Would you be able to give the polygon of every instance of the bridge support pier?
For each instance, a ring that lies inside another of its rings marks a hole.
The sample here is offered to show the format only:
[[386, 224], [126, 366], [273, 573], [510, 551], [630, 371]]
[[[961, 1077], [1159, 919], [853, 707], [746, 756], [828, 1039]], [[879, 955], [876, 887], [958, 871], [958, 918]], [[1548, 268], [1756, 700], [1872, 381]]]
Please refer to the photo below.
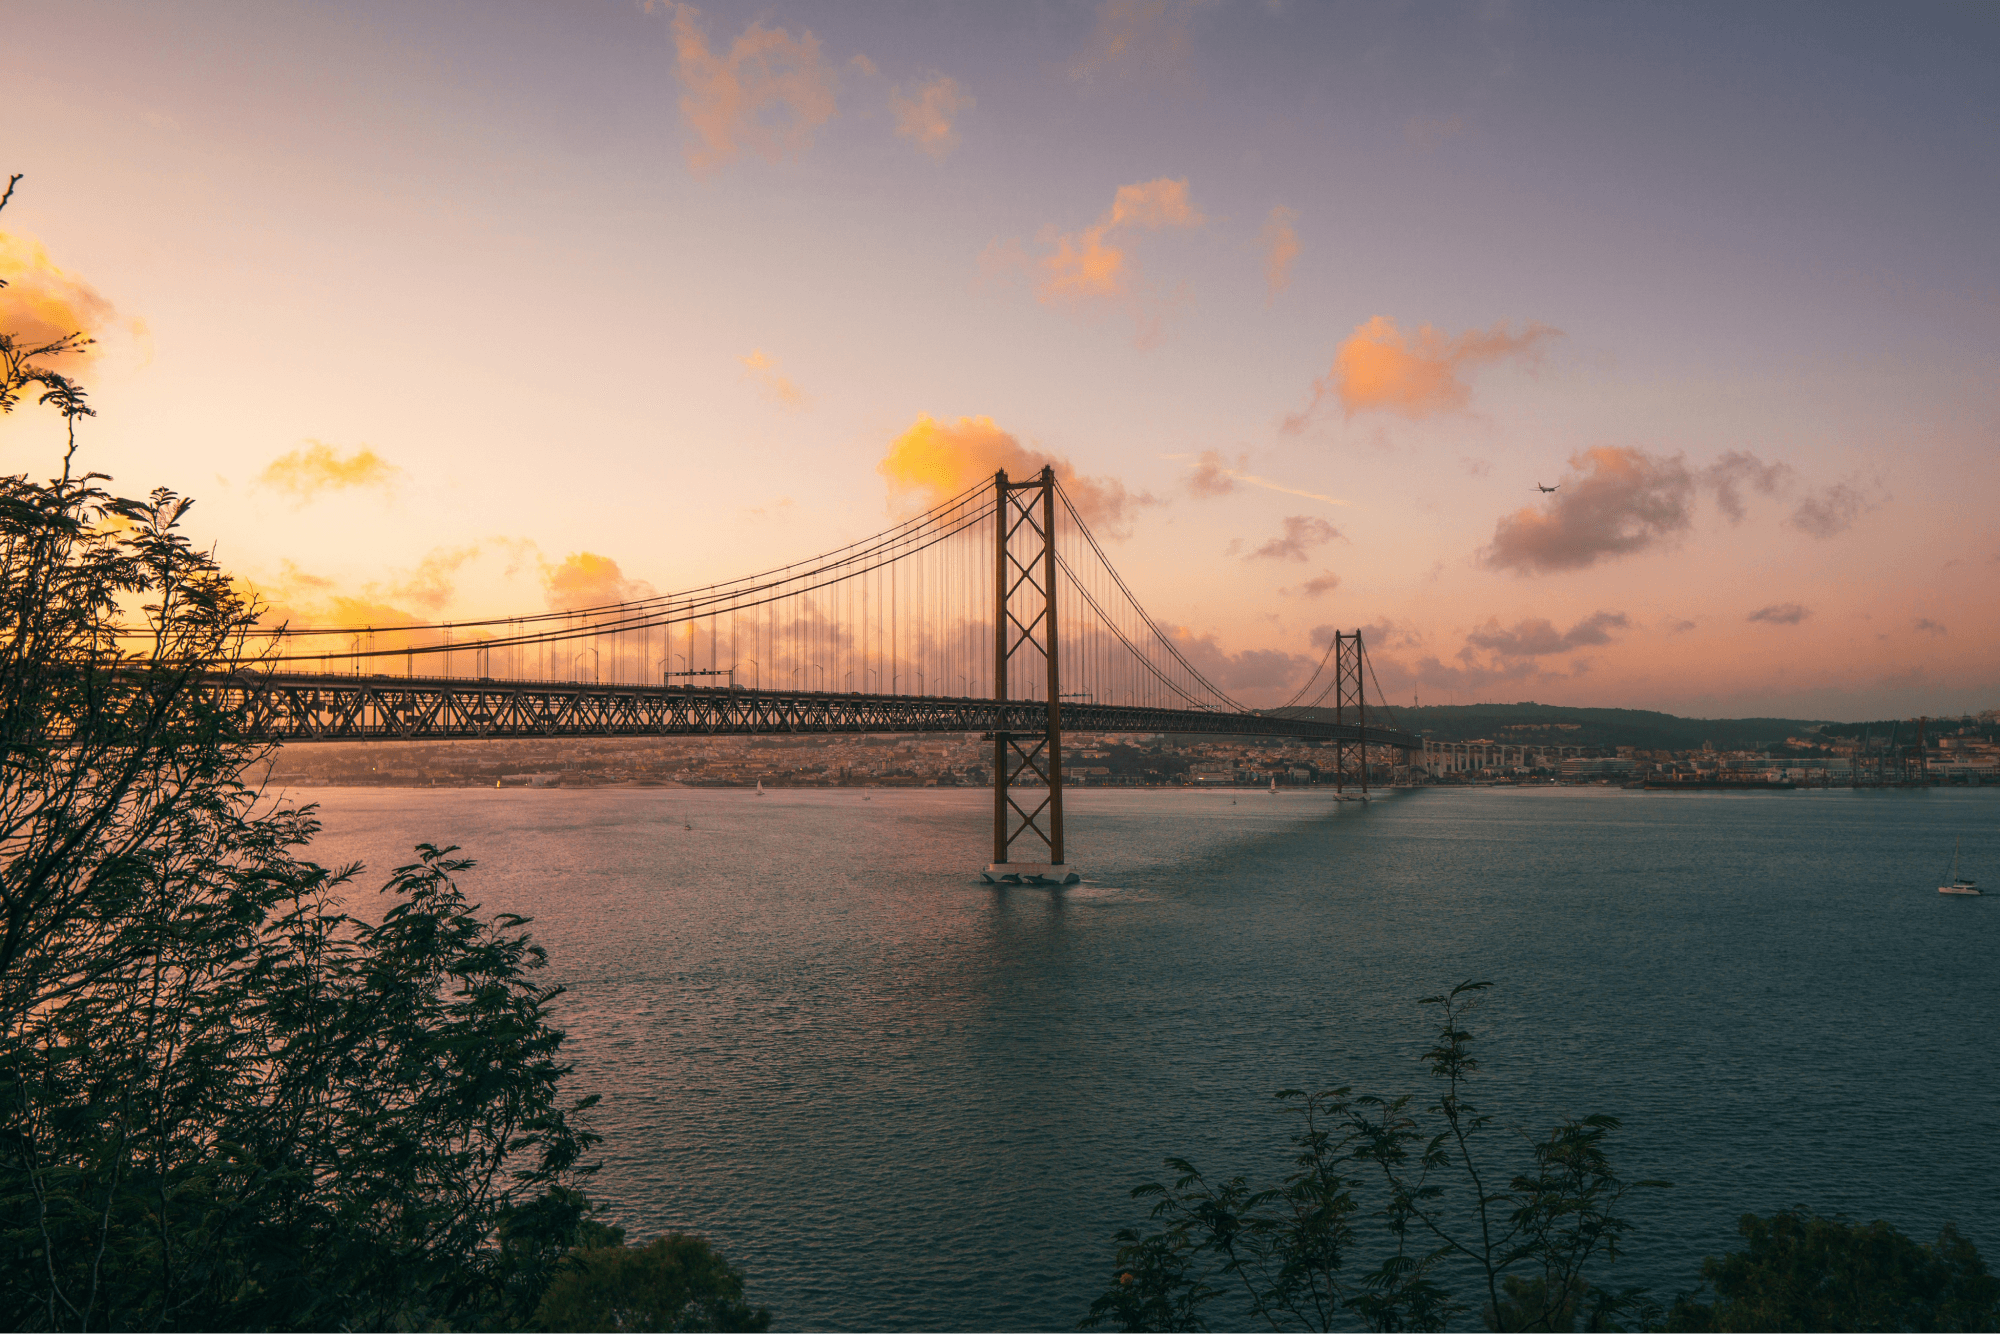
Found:
[[[1055, 479], [1052, 467], [1044, 467], [1034, 481], [1010, 482], [1004, 469], [995, 474], [995, 714], [1004, 718], [1009, 695], [1009, 665], [1017, 654], [1039, 652], [1044, 659], [1047, 695], [1046, 726], [1040, 734], [994, 731], [994, 857], [981, 874], [988, 883], [1071, 884], [1082, 878], [1064, 859], [1058, 627], [1056, 587]], [[1029, 832], [1035, 836], [1021, 850], [1029, 856], [1042, 851], [1046, 860], [1018, 858], [1013, 845]], [[1031, 808], [1022, 804], [1032, 800], [1038, 778], [1044, 794]]]

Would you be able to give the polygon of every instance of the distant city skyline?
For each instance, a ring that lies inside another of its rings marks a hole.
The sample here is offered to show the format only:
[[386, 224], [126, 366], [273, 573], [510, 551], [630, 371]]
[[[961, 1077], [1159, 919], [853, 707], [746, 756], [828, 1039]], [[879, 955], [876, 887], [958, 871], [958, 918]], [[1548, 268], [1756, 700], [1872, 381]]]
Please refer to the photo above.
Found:
[[[1153, 0], [1013, 7], [744, 5], [595, 0], [571, 5], [17, 5], [1, 61], [0, 176], [25, 176], [0, 221], [0, 328], [30, 334], [84, 327], [100, 342], [74, 365], [101, 413], [83, 426], [81, 460], [129, 493], [169, 485], [197, 497], [192, 531], [299, 621], [517, 613], [701, 585], [849, 541], [992, 469], [1057, 465], [1138, 595], [1226, 690], [1263, 705], [1306, 677], [1332, 628], [1362, 628], [1392, 703], [1528, 700], [1718, 716], [1853, 718], [1971, 713], [2000, 705], [2000, 270], [1990, 232], [2000, 209], [2000, 14], [1975, 6], [1233, 6]], [[60, 464], [60, 423], [27, 404], [0, 421], [0, 465], [39, 476]]]

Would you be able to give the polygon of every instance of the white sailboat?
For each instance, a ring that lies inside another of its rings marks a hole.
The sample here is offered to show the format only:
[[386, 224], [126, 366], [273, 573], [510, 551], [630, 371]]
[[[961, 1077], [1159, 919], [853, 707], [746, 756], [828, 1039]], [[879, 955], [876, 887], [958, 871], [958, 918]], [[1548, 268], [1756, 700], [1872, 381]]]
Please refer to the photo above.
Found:
[[1272, 795], [1276, 795], [1278, 790], [1275, 776], [1271, 776], [1269, 791]]
[[767, 795], [760, 778], [756, 783], [755, 796], [762, 797]]
[[1961, 840], [1955, 840], [1953, 860], [1947, 874], [1950, 878], [1948, 883], [1939, 886], [1938, 892], [1944, 894], [1978, 895], [1982, 894], [1973, 880], [1959, 875], [1960, 853]]

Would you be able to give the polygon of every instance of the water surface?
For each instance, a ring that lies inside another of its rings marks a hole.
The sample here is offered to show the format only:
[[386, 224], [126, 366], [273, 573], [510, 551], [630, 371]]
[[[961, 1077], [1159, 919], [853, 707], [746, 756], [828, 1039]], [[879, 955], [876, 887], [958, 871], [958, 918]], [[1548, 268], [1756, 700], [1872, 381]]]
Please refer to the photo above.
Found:
[[1607, 1111], [1625, 1118], [1620, 1166], [1677, 1182], [1630, 1210], [1640, 1227], [1614, 1281], [1690, 1288], [1703, 1254], [1730, 1246], [1736, 1214], [1797, 1204], [1887, 1219], [1926, 1240], [1949, 1218], [2000, 1262], [2000, 1087], [1989, 1028], [2000, 998], [2000, 898], [1946, 898], [1934, 890], [1959, 835], [1969, 875], [2000, 887], [2000, 791], [1653, 795], [1604, 789], [1420, 790], [1362, 806], [1314, 792], [1087, 791], [1070, 794], [1071, 855], [1089, 878], [1066, 891], [982, 886], [991, 796], [978, 791], [627, 789], [582, 791], [329, 789], [318, 857], [387, 871], [418, 841], [458, 842], [481, 863], [466, 882], [488, 910], [525, 913], [550, 953], [580, 1090], [602, 1094], [603, 1168], [590, 1190], [637, 1239], [675, 1228], [704, 1232], [749, 1273], [752, 1292], [792, 1328], [1071, 1328], [1104, 1284], [1112, 1230], [1139, 1217], [1126, 1192], [1176, 1152], [1218, 1172], [1272, 1169], [1284, 1148], [1268, 1095], [1286, 1085], [1422, 1092], [1423, 996], [1469, 977], [1497, 983], [1475, 1028], [1485, 1035], [1485, 1103], [1511, 1124], [1545, 1127], [1556, 1114]]

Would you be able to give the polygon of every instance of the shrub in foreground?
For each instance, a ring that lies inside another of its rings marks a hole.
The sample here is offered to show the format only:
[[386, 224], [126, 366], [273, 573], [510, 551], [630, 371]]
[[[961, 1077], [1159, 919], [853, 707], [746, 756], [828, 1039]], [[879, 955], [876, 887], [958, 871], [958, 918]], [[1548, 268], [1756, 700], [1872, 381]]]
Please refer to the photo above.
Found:
[[1348, 1087], [1311, 1095], [1291, 1089], [1277, 1095], [1292, 1115], [1293, 1172], [1276, 1182], [1253, 1185], [1244, 1175], [1216, 1181], [1185, 1158], [1168, 1158], [1173, 1180], [1136, 1187], [1134, 1198], [1151, 1199], [1155, 1230], [1122, 1229], [1110, 1283], [1081, 1324], [1132, 1330], [1206, 1329], [1207, 1309], [1218, 1302], [1230, 1319], [1273, 1329], [1441, 1330], [1449, 1319], [1474, 1307], [1444, 1287], [1446, 1276], [1466, 1273], [1481, 1286], [1478, 1309], [1499, 1329], [1569, 1329], [1580, 1314], [1601, 1330], [1650, 1323], [1660, 1312], [1641, 1289], [1604, 1287], [1601, 1276], [1620, 1258], [1629, 1224], [1619, 1213], [1629, 1192], [1669, 1183], [1621, 1178], [1606, 1152], [1618, 1120], [1602, 1115], [1565, 1119], [1537, 1137], [1505, 1134], [1467, 1098], [1478, 1064], [1466, 1020], [1487, 984], [1469, 982], [1423, 1001], [1441, 1020], [1426, 1058], [1436, 1091], [1427, 1101], [1354, 1096]]
[[1893, 1330], [1967, 1331], [2000, 1329], [2000, 1279], [1988, 1274], [1974, 1246], [1947, 1223], [1934, 1243], [1922, 1245], [1883, 1221], [1862, 1224], [1794, 1208], [1765, 1217], [1745, 1214], [1738, 1223], [1746, 1248], [1703, 1261], [1703, 1291], [1676, 1299], [1665, 1327], [1677, 1331], [1854, 1331]]
[[680, 1234], [659, 1237], [643, 1248], [613, 1245], [573, 1251], [542, 1297], [534, 1317], [538, 1329], [561, 1331], [762, 1331], [770, 1328], [771, 1311], [745, 1303], [743, 1276], [702, 1238]]

